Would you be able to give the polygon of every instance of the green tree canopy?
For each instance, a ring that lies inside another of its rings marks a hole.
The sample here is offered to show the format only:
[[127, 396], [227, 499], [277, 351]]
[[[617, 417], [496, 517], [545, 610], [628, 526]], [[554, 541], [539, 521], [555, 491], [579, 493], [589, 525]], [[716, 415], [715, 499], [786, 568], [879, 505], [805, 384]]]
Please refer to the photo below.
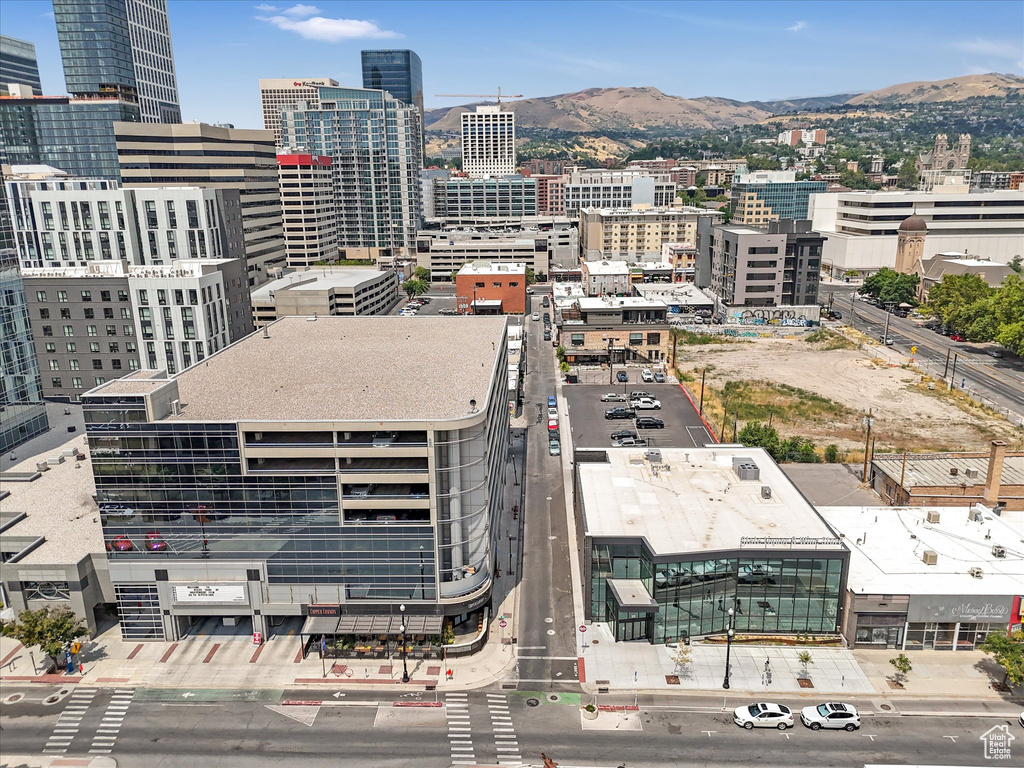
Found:
[[1008, 681], [1015, 685], [1020, 685], [1024, 680], [1024, 632], [1019, 630], [1012, 633], [1007, 633], [997, 630], [987, 634], [985, 640], [977, 647], [981, 650], [992, 657], [994, 661], [1002, 667], [1005, 673], [1003, 681], [1004, 685]]
[[429, 282], [431, 274], [429, 270], [425, 267], [421, 266], [417, 266], [413, 273], [413, 279], [422, 281]]
[[418, 296], [425, 293], [429, 290], [429, 286], [426, 282], [413, 278], [402, 283], [402, 288], [407, 294], [410, 299], [414, 296]]
[[937, 284], [928, 291], [927, 307], [942, 319], [944, 323], [948, 322], [954, 315], [964, 307], [987, 298], [993, 293], [993, 289], [978, 274], [961, 274], [957, 275], [947, 275]]
[[858, 293], [871, 296], [886, 304], [914, 303], [919, 277], [914, 274], [903, 274], [884, 266], [878, 271], [866, 278]]
[[897, 183], [900, 188], [907, 189], [916, 189], [918, 185], [918, 176], [915, 165], [914, 158], [910, 157], [906, 157], [898, 172], [897, 179]]
[[753, 421], [746, 424], [738, 434], [737, 439], [743, 445], [763, 448], [774, 458], [778, 460], [781, 442], [777, 430], [760, 421]]
[[527, 286], [531, 285], [537, 282], [535, 271], [530, 267], [526, 267], [526, 280]]
[[66, 605], [53, 608], [48, 607], [37, 610], [25, 610], [19, 614], [16, 621], [0, 625], [3, 634], [18, 640], [27, 647], [38, 646], [53, 662], [55, 666], [59, 666], [59, 658], [73, 642], [88, 635], [87, 626]]

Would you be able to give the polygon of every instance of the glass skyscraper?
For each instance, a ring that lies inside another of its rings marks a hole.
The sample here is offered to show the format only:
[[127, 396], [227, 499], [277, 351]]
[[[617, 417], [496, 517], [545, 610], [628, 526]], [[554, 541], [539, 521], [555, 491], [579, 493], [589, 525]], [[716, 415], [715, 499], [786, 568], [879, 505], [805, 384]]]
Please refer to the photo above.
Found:
[[18, 84], [30, 86], [34, 95], [42, 95], [42, 90], [34, 44], [4, 35], [0, 35], [0, 93], [7, 93], [9, 84]]
[[[412, 50], [363, 50], [361, 56], [363, 88], [387, 90], [395, 99], [414, 106], [418, 109], [422, 123], [425, 116], [422, 77], [422, 65], [420, 57]], [[421, 155], [424, 150], [421, 142]]]
[[68, 92], [77, 96], [116, 96], [139, 104], [142, 122], [181, 122], [166, 0], [52, 0]]

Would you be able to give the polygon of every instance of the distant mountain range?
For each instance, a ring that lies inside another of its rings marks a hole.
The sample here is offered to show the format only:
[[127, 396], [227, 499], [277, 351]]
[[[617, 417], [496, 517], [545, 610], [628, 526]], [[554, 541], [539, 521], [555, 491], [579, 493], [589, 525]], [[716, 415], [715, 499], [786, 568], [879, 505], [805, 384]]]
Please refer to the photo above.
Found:
[[[981, 75], [972, 75], [940, 81], [907, 83], [865, 93], [769, 101], [744, 102], [714, 97], [685, 98], [666, 94], [653, 87], [592, 88], [572, 93], [507, 102], [506, 108], [516, 113], [517, 126], [526, 129], [543, 129], [572, 132], [622, 133], [638, 135], [675, 129], [686, 132], [756, 123], [775, 115], [845, 105], [889, 105], [912, 103], [957, 101], [978, 96], [1024, 98], [1024, 78], [993, 73]], [[474, 104], [426, 110], [425, 121], [428, 132], [460, 131], [460, 113], [473, 108]]]

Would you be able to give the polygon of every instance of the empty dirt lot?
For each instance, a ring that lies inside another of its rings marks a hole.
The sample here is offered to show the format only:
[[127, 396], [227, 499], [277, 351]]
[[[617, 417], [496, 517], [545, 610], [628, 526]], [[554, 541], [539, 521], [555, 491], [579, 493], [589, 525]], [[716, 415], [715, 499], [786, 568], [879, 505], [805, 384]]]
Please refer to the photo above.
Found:
[[714, 426], [722, 426], [722, 392], [733, 394], [734, 404], [726, 403], [730, 414], [727, 437], [731, 436], [733, 410], [740, 409], [739, 428], [746, 420], [767, 420], [768, 410], [781, 436], [805, 435], [820, 448], [833, 442], [852, 459], [864, 446], [862, 418], [871, 408], [875, 419], [873, 433], [878, 451], [902, 450], [921, 451], [970, 450], [984, 449], [992, 439], [1003, 439], [1016, 448], [1024, 443], [1024, 431], [969, 405], [959, 406], [945, 392], [929, 392], [920, 374], [908, 369], [881, 364], [855, 349], [827, 349], [800, 339], [759, 339], [747, 342], [724, 344], [679, 346], [678, 369], [694, 379], [686, 384], [699, 397], [702, 368], [706, 370], [705, 414]]

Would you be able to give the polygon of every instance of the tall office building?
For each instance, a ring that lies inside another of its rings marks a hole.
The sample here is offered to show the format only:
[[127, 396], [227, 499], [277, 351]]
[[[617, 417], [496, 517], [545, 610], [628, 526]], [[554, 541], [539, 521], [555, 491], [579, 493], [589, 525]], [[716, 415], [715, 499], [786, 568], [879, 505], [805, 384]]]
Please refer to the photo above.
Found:
[[114, 95], [139, 104], [142, 122], [181, 122], [166, 0], [52, 0], [68, 92], [76, 96], [89, 97]]
[[287, 263], [289, 267], [299, 268], [308, 267], [322, 261], [335, 261], [338, 257], [335, 179], [330, 157], [298, 154], [281, 154], [277, 156]]
[[514, 174], [516, 166], [515, 127], [514, 112], [502, 112], [499, 106], [484, 106], [476, 106], [475, 112], [466, 112], [461, 115], [463, 171], [473, 178]]
[[736, 173], [732, 178], [731, 197], [732, 223], [765, 228], [769, 222], [781, 219], [808, 220], [809, 195], [826, 191], [827, 183], [823, 181], [795, 180], [795, 171], [755, 171], [746, 173]]
[[200, 123], [167, 124], [115, 123], [114, 128], [121, 165], [121, 180], [126, 187], [162, 187], [174, 185], [239, 190], [249, 285], [257, 285], [269, 280], [272, 271], [285, 265], [285, 252], [276, 155], [272, 132], [263, 130], [219, 128]]
[[[377, 259], [393, 257], [398, 252], [408, 252], [413, 248], [421, 211], [420, 170], [422, 164], [420, 116], [416, 108], [394, 98], [386, 90], [322, 87], [319, 91], [320, 109], [282, 110], [282, 142], [286, 147], [303, 147], [306, 153], [331, 157], [337, 184], [338, 245], [348, 258], [361, 257]], [[352, 249], [361, 249], [361, 254], [352, 253]]]
[[7, 94], [10, 84], [16, 84], [25, 85], [30, 87], [34, 95], [42, 95], [42, 90], [34, 44], [4, 35], [0, 35], [0, 94]]
[[319, 87], [324, 86], [338, 87], [338, 82], [329, 78], [284, 78], [282, 79], [260, 79], [259, 83], [264, 129], [273, 131], [276, 145], [281, 146], [282, 137], [281, 130], [281, 111], [285, 109], [295, 110], [300, 102], [305, 102], [311, 110], [320, 108], [319, 97]]
[[[363, 88], [386, 90], [395, 98], [418, 109], [422, 125], [425, 117], [422, 78], [422, 65], [420, 57], [412, 50], [363, 50], [361, 54]], [[421, 134], [421, 155], [425, 157], [424, 139]]]
[[4, 191], [0, 186], [0, 410], [4, 411], [0, 423], [0, 454], [49, 429], [45, 404], [43, 400], [38, 364], [34, 347], [25, 292], [13, 240], [11, 224]]

